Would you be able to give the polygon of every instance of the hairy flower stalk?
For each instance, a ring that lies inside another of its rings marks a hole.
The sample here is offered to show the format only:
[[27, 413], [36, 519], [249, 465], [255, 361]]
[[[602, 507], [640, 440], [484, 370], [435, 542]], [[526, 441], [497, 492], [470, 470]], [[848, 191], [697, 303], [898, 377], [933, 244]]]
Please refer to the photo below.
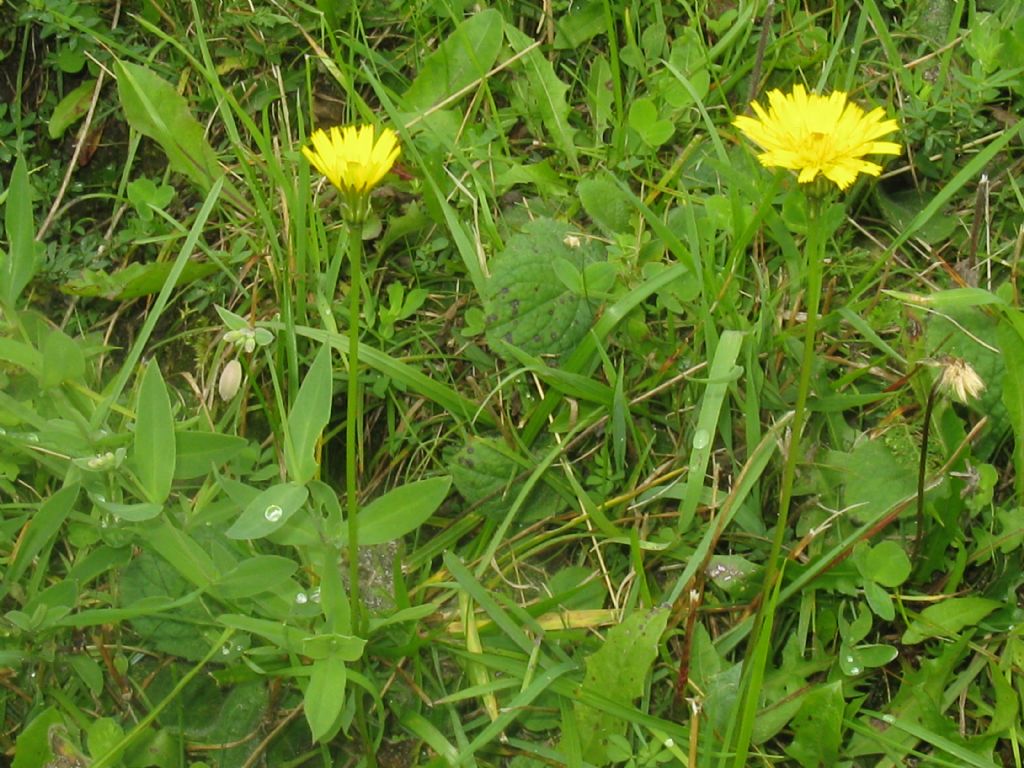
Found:
[[789, 95], [777, 90], [770, 91], [768, 111], [755, 101], [750, 106], [757, 117], [737, 116], [733, 124], [763, 151], [757, 157], [763, 166], [794, 170], [807, 202], [807, 229], [804, 250], [806, 274], [806, 314], [803, 349], [791, 434], [784, 461], [779, 498], [779, 510], [762, 589], [757, 620], [750, 642], [741, 695], [742, 717], [734, 744], [735, 766], [739, 768], [745, 764], [753, 728], [753, 713], [757, 711], [756, 698], [760, 695], [783, 569], [782, 546], [787, 528], [802, 432], [805, 423], [823, 277], [824, 256], [828, 235], [822, 214], [829, 204], [826, 197], [828, 180], [844, 191], [862, 174], [878, 176], [882, 167], [863, 158], [871, 154], [896, 155], [901, 151], [897, 143], [878, 140], [898, 130], [896, 120], [886, 119], [881, 108], [867, 112], [847, 99], [847, 93], [837, 91], [827, 96], [809, 94], [798, 84]]
[[359, 339], [362, 245], [362, 227], [371, 210], [371, 191], [391, 169], [400, 152], [397, 134], [387, 127], [378, 131], [372, 125], [331, 127], [328, 131], [318, 130], [311, 135], [312, 148], [302, 147], [303, 155], [341, 192], [344, 219], [349, 225], [348, 242], [350, 266], [346, 432], [346, 506], [349, 572], [350, 607], [354, 630], [360, 634], [363, 627], [359, 580], [358, 527], [357, 441], [362, 411], [362, 398], [359, 389]]

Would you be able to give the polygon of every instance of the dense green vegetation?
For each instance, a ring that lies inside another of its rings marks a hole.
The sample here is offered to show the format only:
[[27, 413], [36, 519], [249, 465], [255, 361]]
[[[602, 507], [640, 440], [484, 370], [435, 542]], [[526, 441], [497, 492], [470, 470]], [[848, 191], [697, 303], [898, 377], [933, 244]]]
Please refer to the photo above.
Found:
[[[383, 766], [1022, 766], [1024, 518], [1024, 312], [1021, 308], [1024, 10], [1016, 0], [574, 0], [476, 5], [456, 0], [356, 3], [346, 0], [0, 0], [0, 750], [15, 768]], [[885, 170], [818, 199], [789, 171], [764, 168], [732, 120], [798, 83], [817, 93], [839, 92], [898, 121], [899, 157], [875, 157]], [[344, 220], [338, 192], [301, 155], [313, 129], [355, 123], [395, 129], [402, 155], [376, 189], [362, 231]], [[349, 395], [352, 296], [358, 298], [358, 401]], [[345, 468], [350, 435], [359, 461]]]

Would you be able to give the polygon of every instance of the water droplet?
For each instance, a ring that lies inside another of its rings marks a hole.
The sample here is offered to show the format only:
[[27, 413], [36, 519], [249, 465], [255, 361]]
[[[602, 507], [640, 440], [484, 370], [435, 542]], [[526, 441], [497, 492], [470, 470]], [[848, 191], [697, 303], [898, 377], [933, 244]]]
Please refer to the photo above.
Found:
[[300, 592], [296, 595], [295, 600], [296, 604], [303, 605], [307, 603], [309, 598], [304, 592]]
[[99, 503], [105, 503], [106, 499], [104, 495], [100, 494], [95, 494], [94, 496], [95, 500]]
[[283, 515], [283, 509], [278, 505], [270, 505], [265, 509], [264, 516], [266, 520], [273, 523], [279, 521]]
[[30, 433], [26, 435], [26, 441], [33, 443], [39, 443], [39, 436], [34, 433]]
[[845, 661], [849, 664], [853, 664], [855, 660], [853, 656], [851, 655], [847, 655], [845, 659]]
[[859, 667], [853, 666], [854, 667], [850, 667], [849, 672], [850, 675], [856, 675], [860, 674], [861, 670]]
[[0, 427], [0, 435], [4, 435], [6, 434], [6, 430], [4, 428]]
[[315, 588], [310, 594], [310, 600], [315, 603], [320, 603], [321, 597], [321, 591], [319, 587]]
[[896, 722], [895, 716], [888, 714], [883, 714], [881, 719], [887, 723], [892, 724]]
[[221, 654], [224, 655], [229, 655], [232, 650], [229, 646], [225, 646], [221, 648]]
[[670, 737], [669, 737], [664, 740], [664, 746], [667, 748], [671, 749], [675, 744], [674, 740]]
[[710, 441], [710, 436], [707, 430], [700, 429], [695, 432], [692, 441], [692, 446], [694, 450], [701, 450], [707, 447]]

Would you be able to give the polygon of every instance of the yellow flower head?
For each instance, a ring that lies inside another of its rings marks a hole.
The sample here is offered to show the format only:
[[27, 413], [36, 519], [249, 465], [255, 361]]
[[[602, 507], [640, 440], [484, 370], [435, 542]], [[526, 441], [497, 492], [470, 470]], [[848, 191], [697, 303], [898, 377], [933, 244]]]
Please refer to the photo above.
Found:
[[331, 127], [329, 131], [315, 130], [311, 136], [312, 147], [303, 147], [302, 152], [311, 163], [318, 170], [348, 198], [367, 195], [389, 171], [400, 153], [397, 134], [392, 130], [384, 127], [377, 136], [374, 125]]
[[779, 167], [799, 171], [799, 183], [810, 183], [820, 174], [832, 181], [842, 190], [850, 187], [860, 173], [878, 176], [882, 166], [862, 159], [866, 154], [900, 154], [899, 143], [876, 140], [898, 130], [897, 121], [886, 118], [882, 109], [877, 108], [867, 113], [855, 103], [847, 101], [847, 93], [836, 91], [827, 96], [807, 93], [802, 85], [796, 85], [789, 96], [776, 89], [769, 92], [769, 108], [766, 112], [756, 100], [751, 106], [758, 117], [737, 116], [733, 124], [763, 150], [758, 159], [765, 167]]

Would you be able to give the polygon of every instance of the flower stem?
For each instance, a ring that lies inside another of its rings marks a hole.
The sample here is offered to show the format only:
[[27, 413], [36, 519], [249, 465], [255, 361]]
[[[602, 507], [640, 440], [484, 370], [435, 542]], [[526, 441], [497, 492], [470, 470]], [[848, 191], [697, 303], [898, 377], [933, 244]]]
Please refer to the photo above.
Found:
[[808, 223], [805, 251], [807, 264], [806, 319], [804, 327], [804, 341], [793, 421], [782, 475], [778, 515], [759, 602], [759, 606], [743, 672], [744, 683], [737, 706], [740, 720], [735, 746], [735, 766], [745, 765], [765, 669], [770, 651], [769, 645], [778, 595], [778, 582], [782, 569], [782, 547], [788, 524], [801, 436], [806, 420], [806, 408], [813, 364], [822, 284], [825, 239], [821, 220], [822, 200], [812, 192], [807, 195]]
[[940, 377], [933, 384], [929, 390], [924, 415], [921, 450], [919, 460], [917, 483], [916, 516], [917, 526], [911, 556], [912, 562], [916, 562], [919, 555], [924, 533], [925, 515], [925, 483], [930, 432], [933, 410], [941, 379]]
[[790, 511], [796, 467], [800, 454], [800, 439], [806, 420], [806, 407], [809, 391], [810, 379], [814, 361], [818, 317], [823, 279], [824, 243], [820, 218], [821, 200], [812, 195], [808, 195], [808, 228], [805, 249], [807, 264], [806, 321], [804, 327], [804, 341], [791, 436], [787, 449], [781, 484], [778, 519], [769, 558], [765, 584], [765, 596], [778, 571], [780, 554]]
[[363, 623], [362, 618], [359, 577], [358, 505], [358, 470], [357, 451], [359, 427], [361, 423], [361, 394], [359, 388], [359, 346], [362, 245], [361, 223], [352, 223], [349, 234], [350, 276], [348, 333], [349, 337], [347, 391], [346, 440], [346, 489], [350, 609], [353, 634], [360, 635]]

